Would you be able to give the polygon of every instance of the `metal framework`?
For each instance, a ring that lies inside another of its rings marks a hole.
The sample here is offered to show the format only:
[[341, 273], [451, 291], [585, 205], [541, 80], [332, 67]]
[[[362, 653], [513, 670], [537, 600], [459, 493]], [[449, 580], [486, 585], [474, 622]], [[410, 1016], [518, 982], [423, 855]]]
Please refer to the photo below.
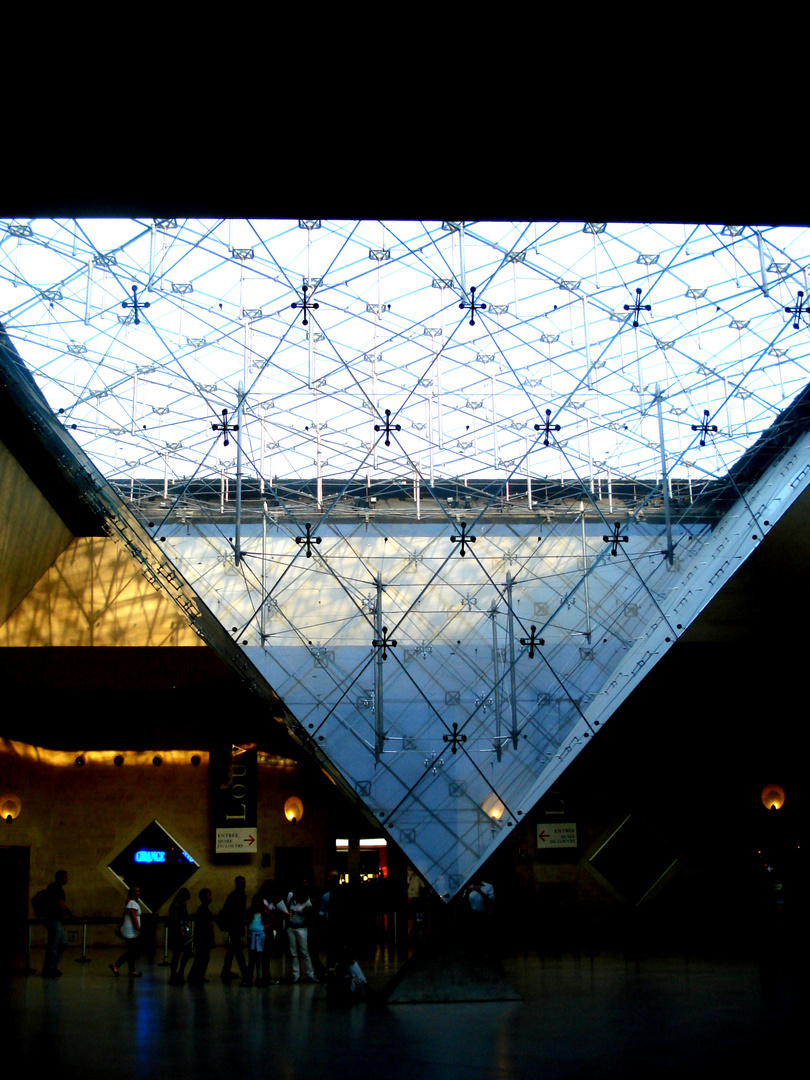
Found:
[[0, 222], [0, 310], [5, 328], [66, 433], [74, 438], [287, 708], [297, 731], [355, 793], [443, 896], [454, 895], [719, 588], [808, 481], [805, 392], [810, 368], [806, 269], [810, 261], [810, 232], [785, 228], [459, 222], [65, 221]]

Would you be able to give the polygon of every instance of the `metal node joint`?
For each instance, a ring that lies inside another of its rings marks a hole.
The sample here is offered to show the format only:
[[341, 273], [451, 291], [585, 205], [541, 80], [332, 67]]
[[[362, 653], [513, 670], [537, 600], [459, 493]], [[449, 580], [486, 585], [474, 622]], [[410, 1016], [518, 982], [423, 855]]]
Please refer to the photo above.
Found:
[[470, 327], [475, 325], [474, 315], [476, 311], [486, 310], [487, 305], [476, 301], [475, 299], [476, 287], [472, 286], [470, 290], [470, 303], [463, 302], [459, 304], [459, 309], [464, 310], [469, 310], [471, 315], [469, 322]]
[[618, 547], [619, 543], [625, 543], [629, 542], [629, 537], [619, 535], [620, 525], [617, 521], [615, 525], [613, 535], [603, 536], [603, 542], [611, 544], [611, 550], [610, 554], [613, 556], [617, 556], [619, 548]]
[[387, 649], [397, 647], [397, 640], [389, 638], [387, 628], [383, 626], [382, 631], [382, 638], [377, 638], [373, 639], [372, 644], [374, 648], [382, 648], [382, 660], [387, 659]]
[[458, 723], [454, 722], [452, 726], [452, 733], [443, 735], [443, 741], [450, 744], [452, 753], [455, 755], [460, 744], [467, 742], [467, 736], [459, 732], [458, 727]]
[[800, 290], [797, 294], [797, 299], [795, 307], [785, 307], [785, 312], [794, 316], [793, 328], [797, 330], [800, 328], [800, 321], [803, 315], [807, 316], [807, 309], [803, 304], [804, 293]]
[[519, 639], [522, 646], [529, 646], [529, 658], [534, 659], [535, 649], [538, 646], [543, 646], [545, 643], [544, 639], [536, 637], [536, 633], [537, 627], [533, 624], [530, 628], [530, 634], [529, 638], [523, 638]]
[[320, 307], [318, 303], [313, 303], [307, 300], [307, 294], [309, 287], [306, 283], [302, 285], [303, 299], [292, 303], [290, 308], [303, 310], [304, 315], [302, 323], [304, 326], [308, 326], [307, 311], [316, 310]]
[[139, 312], [151, 306], [149, 302], [140, 302], [137, 295], [138, 289], [137, 285], [132, 285], [133, 301], [123, 301], [121, 305], [123, 309], [132, 309], [134, 314], [134, 325], [140, 325]]
[[634, 316], [632, 325], [636, 329], [639, 325], [639, 319], [641, 311], [651, 312], [651, 305], [641, 305], [641, 298], [642, 292], [641, 288], [637, 288], [635, 301], [633, 305], [624, 304], [624, 310], [628, 312], [633, 312]]
[[709, 434], [716, 434], [719, 430], [717, 426], [708, 424], [710, 415], [709, 410], [704, 410], [703, 414], [703, 418], [700, 424], [696, 425], [691, 425], [692, 432], [700, 432], [701, 436], [699, 446], [704, 447], [706, 443], [706, 439]]
[[239, 424], [229, 425], [228, 420], [228, 409], [223, 409], [221, 414], [222, 418], [222, 424], [211, 424], [211, 429], [222, 434], [224, 438], [223, 444], [226, 448], [230, 442], [228, 435], [239, 430]]
[[534, 429], [539, 432], [542, 431], [544, 435], [544, 444], [547, 448], [549, 444], [549, 435], [553, 432], [559, 432], [561, 428], [560, 424], [552, 425], [550, 420], [551, 416], [551, 410], [547, 409], [545, 412], [546, 419], [543, 425], [537, 424], [534, 425]]
[[460, 543], [460, 554], [462, 558], [466, 555], [465, 546], [476, 542], [476, 536], [468, 536], [466, 533], [467, 526], [465, 522], [461, 522], [461, 535], [451, 535], [451, 543]]
[[319, 537], [313, 537], [311, 534], [311, 522], [305, 523], [306, 535], [294, 538], [297, 545], [305, 544], [306, 548], [306, 558], [312, 557], [312, 545], [321, 545], [322, 539]]
[[384, 425], [374, 425], [375, 432], [385, 432], [385, 445], [390, 447], [390, 436], [392, 431], [401, 432], [401, 424], [396, 424], [392, 425], [390, 421], [391, 413], [391, 409], [385, 409], [385, 421]]

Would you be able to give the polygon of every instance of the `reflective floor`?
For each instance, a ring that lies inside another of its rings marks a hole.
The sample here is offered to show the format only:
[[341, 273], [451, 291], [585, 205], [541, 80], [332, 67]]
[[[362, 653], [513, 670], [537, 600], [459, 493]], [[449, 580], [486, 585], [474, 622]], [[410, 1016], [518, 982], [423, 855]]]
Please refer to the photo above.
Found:
[[[798, 1045], [798, 1004], [804, 966], [786, 955], [762, 961], [602, 955], [591, 957], [507, 957], [506, 976], [523, 1001], [452, 1004], [360, 1005], [345, 1009], [327, 1003], [324, 986], [285, 984], [261, 990], [213, 979], [205, 987], [168, 987], [165, 968], [146, 965], [141, 980], [113, 979], [105, 950], [97, 950], [86, 965], [64, 957], [61, 980], [19, 975], [0, 983], [0, 1016], [4, 1031], [4, 1065], [42, 1066], [47, 1076], [108, 1078], [281, 1076], [285, 1079], [327, 1077], [441, 1078], [528, 1077], [697, 1077], [744, 1064], [749, 1075], [758, 1067], [790, 1067]], [[382, 989], [396, 965], [381, 953], [362, 961], [372, 987]]]

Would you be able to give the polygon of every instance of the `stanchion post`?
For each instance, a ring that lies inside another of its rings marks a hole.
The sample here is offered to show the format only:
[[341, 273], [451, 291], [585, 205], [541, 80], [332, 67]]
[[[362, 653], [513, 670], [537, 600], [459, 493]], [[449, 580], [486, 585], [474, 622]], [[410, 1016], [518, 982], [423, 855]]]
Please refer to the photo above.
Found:
[[168, 944], [168, 921], [164, 925], [164, 950], [163, 961], [156, 966], [164, 966], [162, 967], [170, 966]]
[[82, 937], [82, 948], [80, 957], [76, 959], [76, 963], [88, 963], [92, 960], [86, 955], [87, 947], [87, 919], [83, 918]]
[[33, 926], [32, 922], [29, 919], [28, 926], [27, 953], [26, 964], [23, 974], [30, 975], [36, 974], [36, 970], [31, 966], [31, 949]]

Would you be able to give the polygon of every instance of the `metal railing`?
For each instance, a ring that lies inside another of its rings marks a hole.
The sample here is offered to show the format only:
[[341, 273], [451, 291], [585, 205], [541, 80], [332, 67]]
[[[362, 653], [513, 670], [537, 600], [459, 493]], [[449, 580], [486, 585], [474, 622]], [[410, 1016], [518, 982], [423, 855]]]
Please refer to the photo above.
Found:
[[[76, 963], [89, 963], [93, 959], [87, 955], [87, 948], [88, 926], [100, 926], [105, 925], [113, 927], [120, 926], [122, 917], [98, 916], [85, 916], [81, 917], [64, 918], [60, 921], [64, 927], [71, 926], [81, 926], [81, 948], [80, 955], [74, 959]], [[31, 956], [34, 931], [35, 926], [47, 928], [48, 920], [30, 918], [26, 921], [28, 926], [26, 965], [24, 969], [24, 974], [35, 974], [36, 970], [31, 966]], [[166, 917], [159, 915], [150, 917], [152, 924], [155, 928], [157, 940], [157, 924], [163, 921], [163, 959], [158, 966], [169, 966], [168, 923]]]

